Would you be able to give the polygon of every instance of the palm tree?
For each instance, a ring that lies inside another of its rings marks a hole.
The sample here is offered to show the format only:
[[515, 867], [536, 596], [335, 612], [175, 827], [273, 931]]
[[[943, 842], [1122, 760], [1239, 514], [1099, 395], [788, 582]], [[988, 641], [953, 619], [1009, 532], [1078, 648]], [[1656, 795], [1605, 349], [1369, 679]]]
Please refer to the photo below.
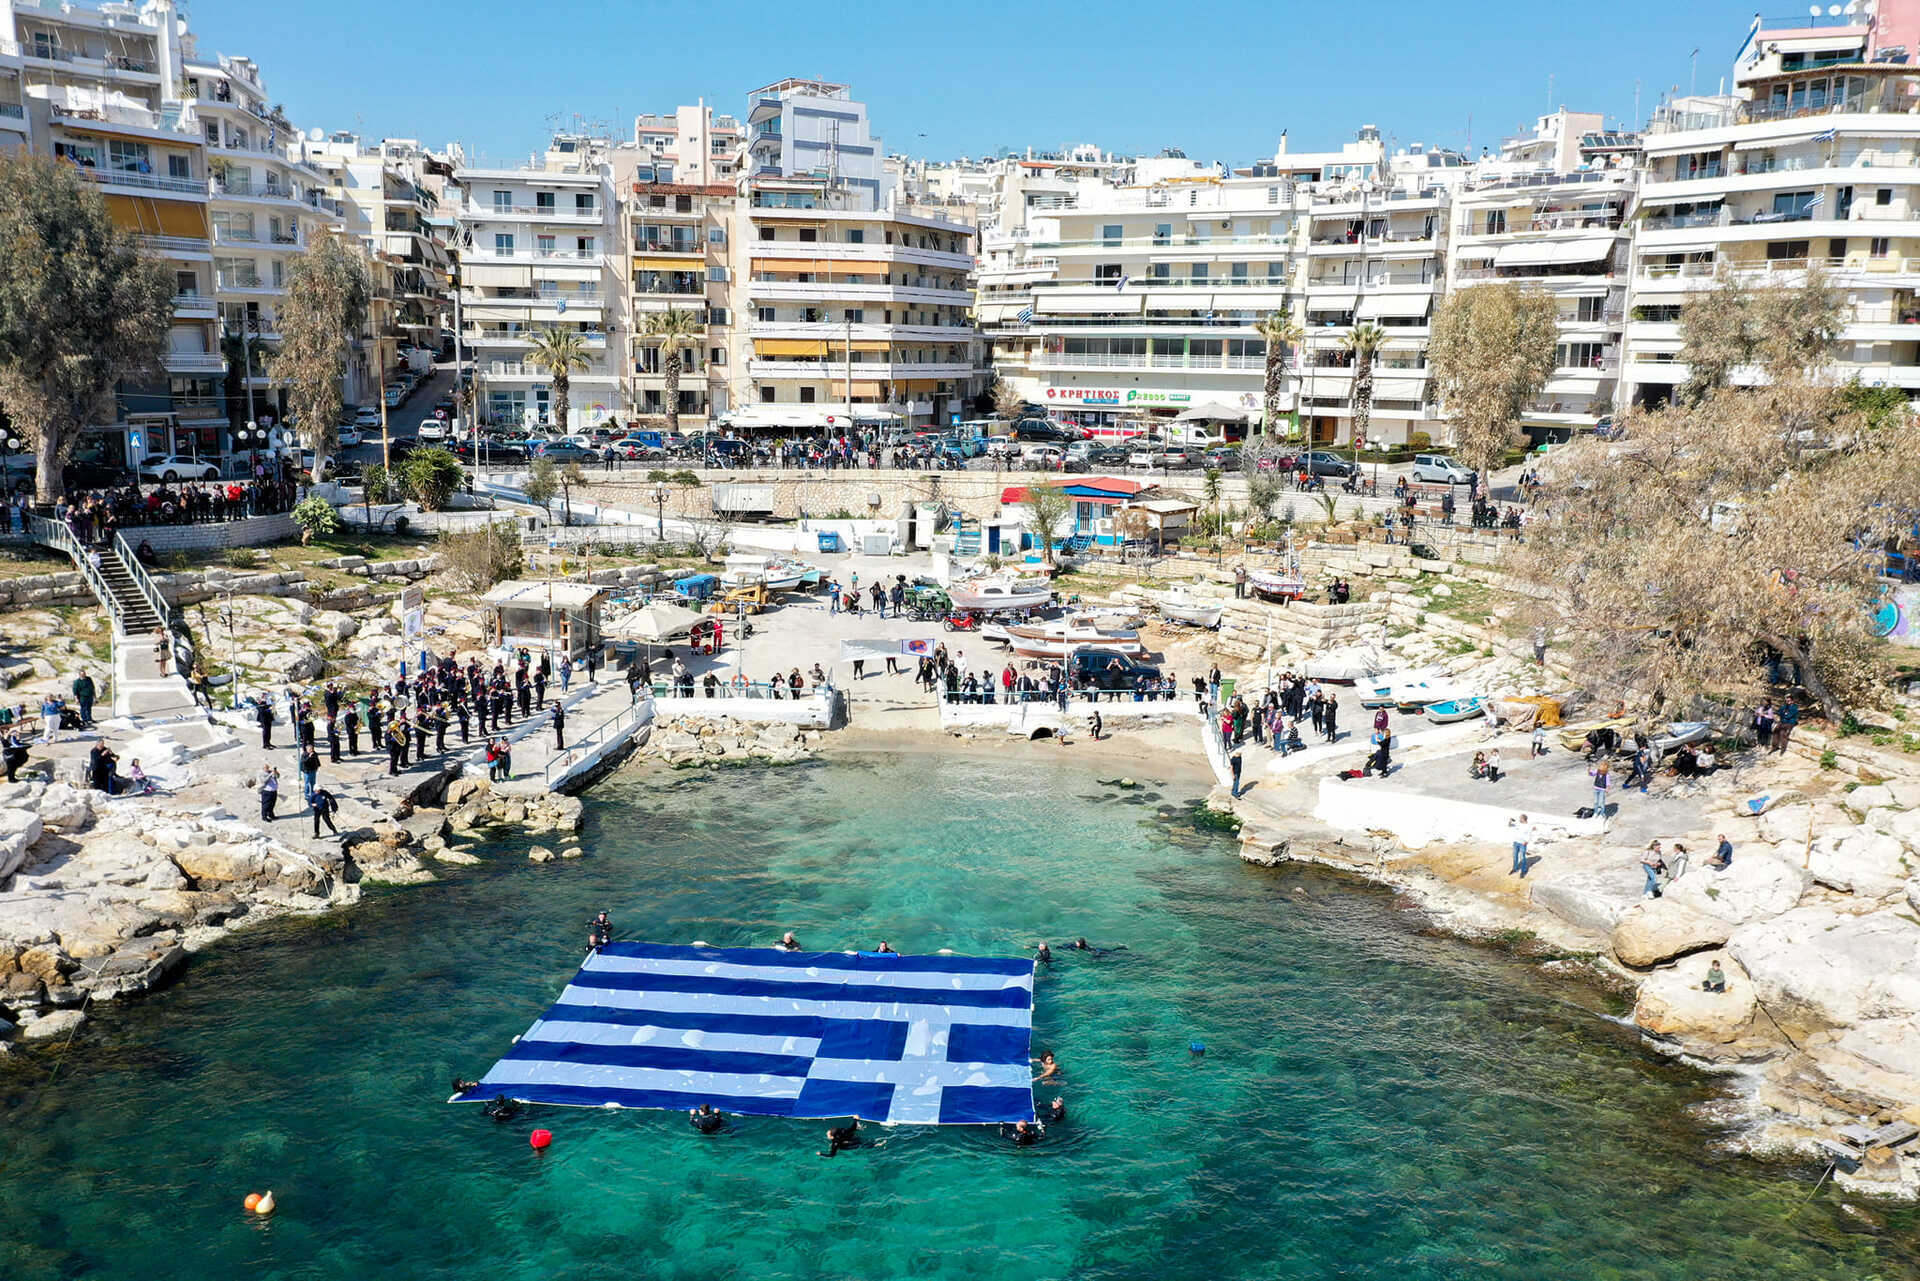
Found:
[[568, 427], [570, 380], [572, 373], [584, 370], [591, 364], [583, 338], [578, 331], [550, 326], [534, 334], [527, 360], [551, 375], [553, 390], [553, 424], [563, 434]]
[[667, 403], [668, 430], [677, 432], [679, 413], [679, 387], [683, 364], [682, 350], [703, 333], [704, 323], [691, 311], [675, 309], [662, 312], [648, 313], [643, 320], [642, 334], [663, 348], [662, 370], [666, 380], [665, 398]]
[[1287, 306], [1269, 313], [1256, 322], [1255, 329], [1266, 342], [1262, 434], [1270, 434], [1277, 414], [1285, 365], [1290, 351], [1302, 336], [1301, 326], [1293, 320]]
[[1353, 374], [1351, 400], [1353, 416], [1352, 429], [1352, 444], [1357, 475], [1360, 444], [1369, 427], [1373, 392], [1373, 367], [1375, 354], [1385, 339], [1384, 331], [1376, 324], [1364, 322], [1356, 325], [1343, 339], [1343, 344], [1353, 355]]

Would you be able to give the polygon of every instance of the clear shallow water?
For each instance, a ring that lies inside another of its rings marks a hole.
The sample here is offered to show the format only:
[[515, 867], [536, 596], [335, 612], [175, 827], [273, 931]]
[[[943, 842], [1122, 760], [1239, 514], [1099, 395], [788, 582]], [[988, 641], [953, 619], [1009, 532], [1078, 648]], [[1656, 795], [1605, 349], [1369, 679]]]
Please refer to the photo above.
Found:
[[[48, 1092], [39, 1073], [0, 1073], [0, 1279], [103, 1277], [1206, 1278], [1888, 1278], [1920, 1275], [1915, 1213], [1874, 1208], [1886, 1229], [1867, 1232], [1828, 1195], [1795, 1213], [1811, 1175], [1715, 1155], [1691, 1109], [1714, 1097], [1711, 1083], [1651, 1058], [1524, 961], [1424, 933], [1382, 893], [1307, 872], [1246, 868], [1226, 841], [1190, 827], [1174, 793], [1112, 793], [1078, 773], [1044, 767], [877, 757], [863, 763], [605, 783], [591, 795], [590, 860], [537, 866], [509, 856], [428, 887], [385, 893], [336, 920], [272, 924], [196, 959], [184, 983], [146, 1002], [102, 1010]], [[606, 905], [623, 937], [755, 944], [792, 927], [806, 946], [894, 945], [1002, 954], [1080, 934], [1130, 949], [1102, 959], [1063, 958], [1040, 978], [1035, 1044], [1062, 1057], [1071, 1123], [1044, 1146], [1018, 1151], [981, 1132], [912, 1129], [826, 1162], [818, 1123], [747, 1119], [727, 1138], [700, 1139], [678, 1115], [546, 1110], [555, 1148], [535, 1157], [526, 1131], [442, 1103], [452, 1074], [477, 1075], [558, 991], [574, 968], [586, 919]], [[270, 1223], [248, 1221], [240, 1197], [271, 1185], [283, 1209]]]

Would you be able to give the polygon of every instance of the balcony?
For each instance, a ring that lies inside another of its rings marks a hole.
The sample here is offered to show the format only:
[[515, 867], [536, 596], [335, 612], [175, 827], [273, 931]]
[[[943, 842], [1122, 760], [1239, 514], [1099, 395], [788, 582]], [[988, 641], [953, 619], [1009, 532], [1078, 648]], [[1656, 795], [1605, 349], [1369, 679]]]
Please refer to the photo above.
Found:
[[280, 292], [284, 286], [271, 284], [255, 274], [241, 274], [219, 273], [216, 279], [216, 292]]
[[549, 249], [523, 249], [508, 251], [477, 247], [463, 252], [463, 258], [470, 263], [550, 262], [596, 264], [602, 256], [596, 251]]
[[196, 293], [175, 294], [173, 301], [174, 316], [181, 318], [193, 318], [212, 319], [218, 317], [217, 302], [213, 297]]
[[206, 256], [211, 254], [211, 244], [206, 238], [157, 235], [140, 235], [135, 238], [142, 249], [159, 256]]
[[856, 381], [897, 380], [915, 378], [966, 379], [978, 368], [970, 362], [919, 362], [913, 363], [853, 362], [850, 367], [846, 362], [799, 361], [757, 359], [750, 361], [749, 374], [754, 379], [845, 380], [850, 376]]
[[1182, 354], [1084, 353], [1056, 353], [1048, 352], [1032, 357], [1033, 367], [1049, 369], [1106, 368], [1217, 371], [1265, 370], [1265, 362], [1262, 356], [1213, 356]]
[[163, 365], [169, 373], [201, 373], [224, 374], [228, 364], [222, 355], [215, 353], [169, 352], [163, 357]]
[[81, 175], [89, 181], [105, 186], [114, 186], [201, 196], [207, 195], [207, 183], [197, 179], [172, 177], [113, 168], [101, 168], [84, 164], [76, 166]]
[[[516, 378], [551, 379], [550, 373], [542, 367], [530, 362], [494, 361], [476, 365], [477, 369], [483, 376], [497, 378]], [[574, 372], [571, 376], [571, 382], [593, 381], [598, 382], [614, 381], [614, 375], [602, 367], [590, 366], [584, 370]]]
[[573, 206], [551, 205], [495, 204], [485, 205], [469, 203], [461, 207], [463, 216], [471, 218], [526, 219], [598, 223], [602, 220], [603, 210], [599, 204], [584, 209]]
[[[463, 332], [463, 341], [470, 346], [531, 346], [540, 330], [518, 329], [469, 329]], [[607, 340], [605, 333], [591, 332], [582, 332], [577, 334], [583, 346], [592, 349], [604, 348]]]

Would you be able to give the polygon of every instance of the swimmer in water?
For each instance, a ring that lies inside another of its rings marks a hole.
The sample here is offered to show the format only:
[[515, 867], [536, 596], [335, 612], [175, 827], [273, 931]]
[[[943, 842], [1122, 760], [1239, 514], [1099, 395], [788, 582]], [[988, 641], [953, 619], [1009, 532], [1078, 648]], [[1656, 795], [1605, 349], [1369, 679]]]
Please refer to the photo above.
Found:
[[889, 942], [882, 940], [875, 949], [875, 954], [886, 954], [897, 955], [897, 952], [892, 947]]
[[468, 1081], [455, 1077], [452, 1081], [452, 1089], [455, 1094], [463, 1094], [478, 1088], [478, 1083], [474, 1081]]
[[1066, 1120], [1066, 1107], [1062, 1098], [1056, 1097], [1041, 1113], [1041, 1120], [1046, 1125], [1058, 1125]]
[[802, 950], [793, 932], [787, 931], [783, 936], [778, 945], [783, 950], [791, 952]]
[[715, 1134], [726, 1126], [725, 1118], [713, 1108], [711, 1104], [704, 1103], [689, 1112], [691, 1126], [699, 1133], [707, 1135]]
[[826, 1133], [830, 1148], [819, 1155], [831, 1158], [843, 1150], [849, 1150], [860, 1146], [861, 1141], [858, 1133], [861, 1127], [859, 1122], [856, 1120], [843, 1127], [830, 1127]]
[[1125, 946], [1121, 945], [1110, 948], [1091, 945], [1083, 936], [1070, 945], [1070, 949], [1089, 953], [1096, 956], [1103, 956], [1117, 951], [1126, 950]]
[[484, 1110], [485, 1114], [498, 1122], [505, 1122], [513, 1119], [521, 1113], [523, 1107], [519, 1102], [512, 1100], [501, 1094], [485, 1105]]
[[596, 951], [608, 944], [611, 940], [612, 925], [606, 911], [602, 910], [589, 924], [589, 951]]
[[1039, 1142], [1041, 1135], [1040, 1128], [1033, 1123], [1024, 1120], [1010, 1125], [1003, 1123], [1000, 1128], [1001, 1135], [1017, 1146], [1030, 1146]]
[[1056, 1079], [1059, 1073], [1059, 1064], [1051, 1051], [1045, 1051], [1039, 1059], [1040, 1071], [1037, 1080], [1051, 1080]]
[[1036, 963], [1050, 965], [1053, 960], [1053, 955], [1049, 946], [1044, 940], [1036, 944]]

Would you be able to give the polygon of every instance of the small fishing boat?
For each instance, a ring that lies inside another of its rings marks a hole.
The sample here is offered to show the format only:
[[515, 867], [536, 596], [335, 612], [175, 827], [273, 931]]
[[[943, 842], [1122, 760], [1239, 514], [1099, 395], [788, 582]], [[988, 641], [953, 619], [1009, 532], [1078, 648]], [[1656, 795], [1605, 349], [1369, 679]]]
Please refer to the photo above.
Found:
[[1078, 648], [1090, 646], [1114, 650], [1129, 656], [1141, 655], [1147, 652], [1135, 629], [1108, 629], [1064, 621], [1032, 626], [1010, 626], [1006, 628], [1014, 654], [1022, 657], [1037, 658], [1064, 658]]
[[1069, 615], [1068, 621], [1077, 624], [1083, 624], [1101, 628], [1135, 628], [1143, 621], [1142, 611], [1137, 607], [1122, 605], [1095, 605], [1080, 608]]
[[798, 588], [813, 568], [805, 563], [782, 557], [770, 557], [746, 554], [733, 554], [726, 557], [725, 568], [720, 577], [726, 587], [741, 587], [762, 584], [770, 591], [784, 591]]
[[1356, 682], [1360, 695], [1359, 701], [1363, 708], [1376, 708], [1397, 705], [1429, 689], [1440, 674], [1430, 670], [1421, 670], [1396, 673], [1385, 679], [1376, 678], [1371, 682]]
[[1297, 573], [1263, 569], [1249, 570], [1248, 579], [1249, 585], [1257, 596], [1263, 599], [1288, 603], [1302, 598], [1308, 592], [1305, 578]]
[[952, 585], [948, 593], [955, 608], [988, 612], [1038, 608], [1051, 603], [1053, 592], [1047, 580], [1034, 579], [1002, 578], [998, 579], [983, 579]]
[[1166, 620], [1209, 629], [1219, 627], [1225, 605], [1223, 600], [1200, 597], [1184, 587], [1175, 587], [1156, 598], [1156, 604], [1161, 617]]
[[1382, 658], [1377, 650], [1369, 648], [1349, 648], [1334, 651], [1307, 661], [1302, 668], [1305, 677], [1327, 684], [1353, 686], [1378, 676], [1382, 666]]
[[1656, 755], [1662, 756], [1680, 747], [1700, 742], [1711, 736], [1712, 728], [1709, 723], [1701, 721], [1667, 722], [1659, 732], [1649, 736], [1650, 747]]
[[1425, 709], [1426, 718], [1435, 723], [1447, 723], [1461, 721], [1485, 714], [1485, 700], [1481, 695], [1461, 698], [1451, 698], [1428, 704]]

